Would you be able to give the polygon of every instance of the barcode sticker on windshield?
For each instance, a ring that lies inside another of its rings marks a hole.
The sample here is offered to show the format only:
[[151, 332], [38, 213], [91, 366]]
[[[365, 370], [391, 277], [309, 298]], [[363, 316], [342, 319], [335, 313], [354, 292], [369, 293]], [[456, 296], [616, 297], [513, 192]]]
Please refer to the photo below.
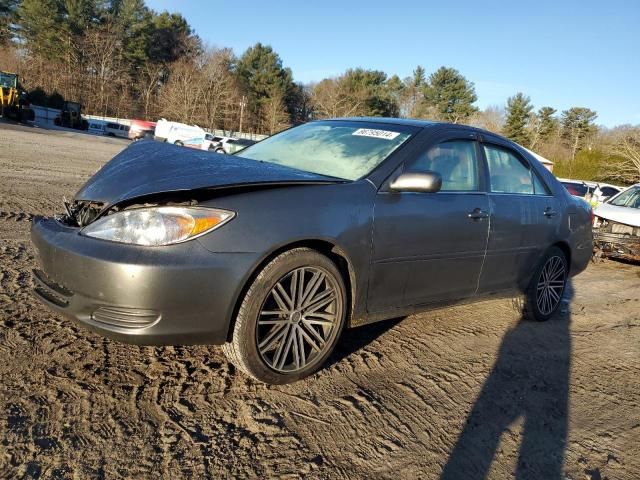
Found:
[[400, 133], [398, 132], [389, 131], [376, 129], [372, 129], [360, 128], [352, 133], [352, 135], [369, 137], [378, 138], [389, 140], [395, 139]]

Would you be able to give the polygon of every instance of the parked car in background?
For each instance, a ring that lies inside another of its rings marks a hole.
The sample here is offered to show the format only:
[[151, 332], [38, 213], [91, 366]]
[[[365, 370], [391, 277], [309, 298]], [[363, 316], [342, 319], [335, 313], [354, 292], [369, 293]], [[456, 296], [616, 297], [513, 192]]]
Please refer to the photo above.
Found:
[[88, 124], [87, 131], [90, 133], [97, 135], [104, 135], [106, 132], [106, 123], [105, 121], [90, 119], [89, 121], [88, 119]]
[[224, 137], [217, 137], [207, 132], [197, 125], [190, 125], [177, 122], [173, 122], [162, 119], [156, 123], [154, 135], [155, 139], [179, 146], [183, 146], [201, 150], [215, 150]]
[[608, 256], [640, 261], [640, 183], [628, 188], [597, 207], [594, 213], [594, 219], [593, 228], [595, 245]]
[[132, 120], [130, 126], [128, 134], [128, 138], [135, 141], [144, 138], [152, 139], [154, 135], [156, 124], [155, 122], [146, 121], [142, 120]]
[[232, 140], [232, 137], [216, 136], [211, 134], [207, 134], [205, 139], [208, 143], [205, 148], [201, 148], [204, 150], [214, 151], [218, 153], [224, 153], [224, 145], [230, 140]]
[[129, 138], [129, 132], [130, 128], [129, 125], [122, 124], [113, 122], [107, 122], [105, 126], [105, 135], [113, 137]]
[[258, 142], [249, 139], [241, 138], [236, 139], [230, 139], [226, 142], [221, 145], [225, 153], [230, 154], [234, 154]]
[[232, 137], [227, 137], [215, 136], [217, 137], [213, 137], [212, 143], [212, 147], [209, 148], [209, 150], [213, 150], [217, 153], [226, 153], [225, 146], [226, 143], [232, 140], [236, 139]]
[[583, 198], [594, 207], [605, 201], [609, 198], [623, 191], [625, 187], [622, 187], [600, 182], [566, 179], [559, 178], [558, 179], [571, 195]]
[[584, 270], [592, 254], [591, 209], [585, 202], [569, 195], [551, 173], [523, 149], [499, 135], [465, 126], [395, 118], [356, 118], [308, 122], [249, 146], [235, 155], [213, 155], [155, 142], [132, 143], [85, 183], [61, 216], [33, 219], [32, 238], [41, 268], [34, 272], [35, 291], [45, 304], [93, 330], [126, 342], [158, 345], [221, 344], [230, 362], [252, 377], [268, 383], [288, 383], [307, 376], [319, 369], [331, 353], [345, 328], [466, 301], [525, 294], [523, 316], [540, 321], [550, 319], [559, 308], [568, 279]]

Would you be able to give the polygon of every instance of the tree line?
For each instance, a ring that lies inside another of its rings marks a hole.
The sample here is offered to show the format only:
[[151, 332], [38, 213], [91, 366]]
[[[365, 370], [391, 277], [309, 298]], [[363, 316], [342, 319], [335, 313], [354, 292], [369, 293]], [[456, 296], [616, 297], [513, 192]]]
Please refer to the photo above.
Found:
[[98, 115], [156, 120], [161, 117], [214, 129], [272, 134], [290, 126], [313, 119], [347, 116], [400, 116], [469, 124], [499, 133], [557, 162], [556, 172], [566, 176], [628, 182], [640, 180], [640, 135], [637, 127], [600, 128], [596, 125], [597, 113], [585, 107], [575, 107], [559, 112], [552, 106], [534, 107], [531, 98], [520, 92], [507, 99], [506, 105], [479, 109], [474, 84], [454, 68], [443, 66], [429, 73], [419, 65], [407, 79], [377, 70], [353, 68], [335, 77], [304, 85], [294, 81], [292, 72], [270, 46], [258, 43], [238, 56], [231, 49], [211, 47], [205, 44], [180, 14], [153, 11], [141, 0], [0, 0], [0, 68], [17, 71], [33, 103], [57, 106], [65, 99], [81, 102], [84, 112]]

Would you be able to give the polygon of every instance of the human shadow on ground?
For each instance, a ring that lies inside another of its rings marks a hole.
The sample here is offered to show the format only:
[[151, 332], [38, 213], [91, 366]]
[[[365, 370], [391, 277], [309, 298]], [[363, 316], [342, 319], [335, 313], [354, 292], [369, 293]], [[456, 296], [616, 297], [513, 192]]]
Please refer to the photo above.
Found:
[[442, 473], [441, 480], [460, 479], [482, 479], [487, 477], [501, 438], [506, 433], [510, 433], [516, 420], [522, 419], [519, 455], [514, 474], [517, 479], [542, 479], [551, 480], [563, 478], [563, 468], [568, 426], [568, 397], [571, 351], [569, 304], [573, 297], [573, 288], [569, 280], [558, 313], [546, 323], [539, 323], [521, 319], [504, 335], [494, 367], [486, 380]]

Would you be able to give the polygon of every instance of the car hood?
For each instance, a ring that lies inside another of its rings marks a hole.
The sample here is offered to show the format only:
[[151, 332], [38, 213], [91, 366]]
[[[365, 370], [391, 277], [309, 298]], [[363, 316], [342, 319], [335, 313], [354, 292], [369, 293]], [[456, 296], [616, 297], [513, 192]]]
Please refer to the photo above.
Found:
[[189, 190], [265, 184], [320, 183], [336, 183], [340, 180], [275, 164], [246, 159], [239, 157], [200, 151], [152, 141], [143, 140], [132, 144], [107, 163], [83, 185], [75, 196], [75, 200], [105, 203], [105, 208], [123, 201], [153, 194]]
[[640, 227], [640, 209], [618, 206], [607, 203], [605, 203], [598, 206], [595, 211], [594, 214], [599, 217], [612, 221], [636, 227]]

